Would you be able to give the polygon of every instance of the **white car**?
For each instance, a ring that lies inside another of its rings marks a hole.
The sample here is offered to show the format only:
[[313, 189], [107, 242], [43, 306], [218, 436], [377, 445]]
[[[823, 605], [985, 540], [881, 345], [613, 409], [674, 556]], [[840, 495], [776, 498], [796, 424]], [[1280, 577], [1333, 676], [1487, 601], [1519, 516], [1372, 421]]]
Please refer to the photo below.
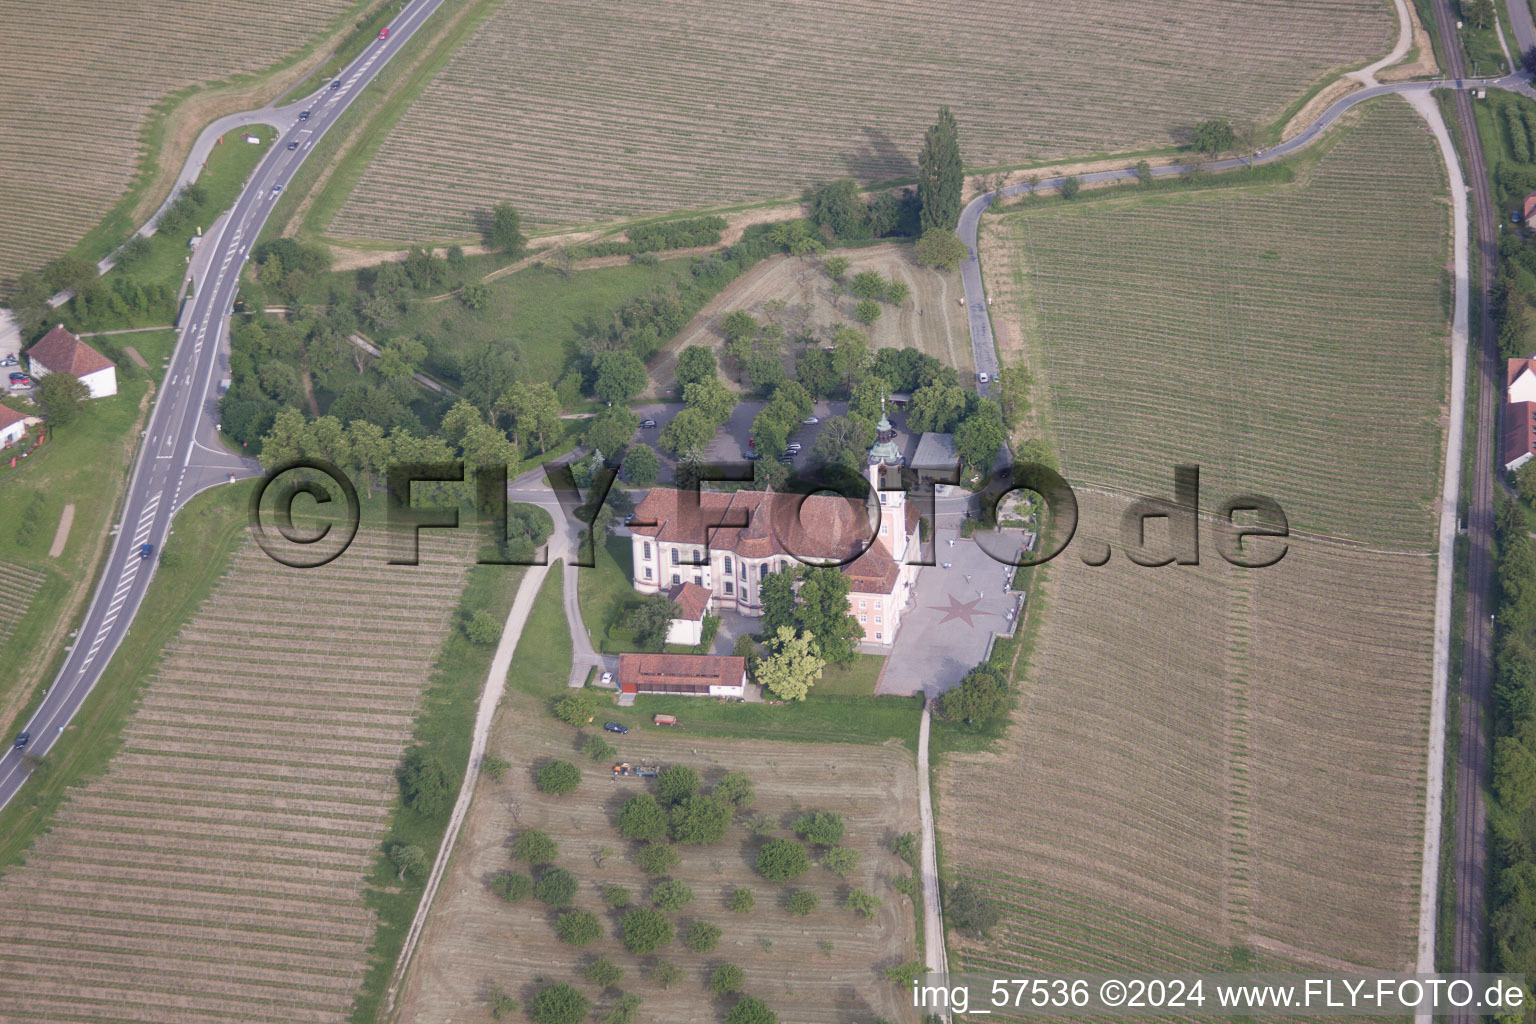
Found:
[[612, 672], [606, 671], [601, 676], [599, 684], [602, 687], [609, 688], [613, 686], [613, 676]]
[[978, 382], [983, 384], [988, 383], [990, 379], [988, 373], [983, 371], [984, 372], [978, 372], [977, 377]]

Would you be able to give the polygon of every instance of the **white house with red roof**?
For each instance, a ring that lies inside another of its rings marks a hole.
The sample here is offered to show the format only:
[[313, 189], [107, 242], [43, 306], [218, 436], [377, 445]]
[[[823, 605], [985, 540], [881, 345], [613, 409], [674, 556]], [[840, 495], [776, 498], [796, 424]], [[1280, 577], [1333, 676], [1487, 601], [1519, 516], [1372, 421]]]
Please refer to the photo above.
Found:
[[1501, 439], [1501, 461], [1507, 472], [1513, 472], [1536, 456], [1536, 358], [1515, 358], [1508, 360], [1506, 372], [1506, 402], [1503, 412], [1503, 427]]
[[669, 627], [667, 642], [674, 645], [695, 646], [702, 642], [703, 621], [710, 611], [713, 591], [695, 582], [689, 581], [673, 585], [667, 594], [679, 611], [677, 617], [673, 619]]
[[799, 495], [772, 491], [690, 492], [655, 487], [638, 506], [631, 526], [633, 586], [642, 593], [684, 594], [689, 583], [705, 592], [710, 607], [759, 618], [762, 614], [761, 585], [767, 574], [801, 564], [837, 564], [850, 580], [849, 611], [861, 625], [866, 642], [888, 646], [894, 642], [903, 610], [909, 602], [918, 567], [908, 555], [917, 551], [919, 515], [902, 490], [878, 490], [882, 478], [888, 487], [898, 487], [901, 457], [890, 422], [882, 416], [877, 443], [868, 456], [867, 477], [876, 489], [867, 504], [828, 494]]
[[17, 442], [25, 435], [28, 417], [24, 414], [0, 404], [0, 448], [9, 447]]
[[61, 372], [73, 375], [87, 386], [91, 398], [105, 397], [117, 394], [117, 384], [114, 364], [61, 325], [57, 325], [26, 352], [31, 376], [39, 379], [51, 373]]

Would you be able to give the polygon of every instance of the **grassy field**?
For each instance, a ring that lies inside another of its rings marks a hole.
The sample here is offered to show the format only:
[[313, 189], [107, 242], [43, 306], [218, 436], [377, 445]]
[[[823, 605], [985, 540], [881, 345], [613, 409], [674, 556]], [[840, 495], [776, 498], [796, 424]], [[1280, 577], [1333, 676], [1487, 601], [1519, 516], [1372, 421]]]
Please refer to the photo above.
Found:
[[504, 198], [515, 201], [535, 226], [582, 224], [794, 194], [808, 184], [849, 175], [868, 181], [911, 179], [922, 132], [942, 103], [956, 110], [968, 166], [984, 167], [1057, 156], [1168, 146], [1203, 117], [1222, 116], [1268, 123], [1325, 74], [1364, 63], [1388, 50], [1396, 27], [1390, 6], [1375, 0], [1290, 4], [1132, 2], [1077, 8], [987, 0], [959, 10], [928, 0], [795, 8], [760, 0], [720, 5], [697, 0], [655, 8], [541, 1], [500, 6], [469, 38], [392, 128], [334, 218], [316, 227], [338, 237], [366, 240], [460, 239], [472, 235], [472, 216]]
[[[165, 141], [164, 108], [174, 96], [209, 81], [244, 79], [296, 58], [296, 53], [362, 5], [358, 0], [324, 0], [306, 7], [302, 18], [272, 0], [235, 0], [230, 4], [152, 5], [104, 18], [100, 4], [76, 0], [42, 6], [20, 0], [2, 0], [0, 14], [13, 55], [0, 70], [0, 172], [7, 184], [0, 206], [0, 281], [38, 266], [72, 246], [112, 213], [113, 228], [124, 237], [134, 226], [126, 210], [113, 209], [127, 192], [144, 187], [155, 174], [142, 167], [158, 155], [150, 151]], [[256, 97], [241, 98], [245, 106], [260, 105]]]
[[[725, 339], [717, 324], [728, 313], [743, 309], [784, 326], [786, 338], [793, 339], [802, 329], [817, 333], [821, 343], [830, 343], [833, 326], [857, 323], [853, 312], [858, 300], [844, 288], [834, 289], [834, 282], [817, 263], [789, 257], [773, 257], [754, 267], [713, 299], [652, 363], [650, 369], [653, 393], [664, 393], [675, 388], [676, 355], [686, 346], [699, 345], [717, 350], [721, 357]], [[851, 262], [845, 280], [868, 269], [907, 285], [912, 296], [899, 308], [882, 303], [882, 316], [866, 329], [874, 349], [914, 347], [956, 368], [964, 381], [974, 372], [966, 311], [958, 301], [964, 293], [957, 276], [925, 268], [915, 262], [909, 245], [884, 245], [837, 251]], [[797, 345], [786, 344], [785, 368], [792, 380]], [[769, 317], [761, 307], [774, 299], [786, 303], [785, 308]]]
[[[171, 612], [196, 602], [196, 614], [172, 636], [177, 614], [141, 635], [149, 644], [122, 665], [150, 676], [123, 728], [120, 748], [96, 747], [105, 773], [71, 792], [23, 863], [0, 876], [0, 891], [16, 910], [1, 928], [8, 953], [0, 968], [11, 1018], [207, 1020], [239, 1007], [263, 1019], [346, 1020], [362, 982], [379, 901], [366, 896], [386, 829], [399, 830], [395, 768], [407, 740], [419, 738], [443, 691], [428, 675], [453, 671], [438, 660], [473, 559], [464, 539], [427, 538], [420, 568], [389, 567], [382, 536], [364, 533], [345, 556], [323, 570], [285, 570], [249, 544], [240, 548], [219, 586], [178, 587], [169, 576], [156, 575]], [[205, 519], [220, 537], [240, 537], [239, 501]], [[175, 572], [203, 576], [202, 556], [219, 545], [200, 543]], [[441, 727], [467, 745], [460, 722]], [[177, 543], [189, 525], [178, 518]]]
[[[138, 440], [138, 425], [146, 416], [150, 373], [157, 373], [175, 342], [173, 331], [137, 333], [118, 339], [139, 351], [151, 369], [119, 372], [118, 394], [85, 403], [78, 418], [53, 435], [33, 454], [10, 469], [8, 457], [0, 462], [0, 506], [8, 510], [0, 530], [0, 561], [28, 576], [42, 578], [0, 642], [0, 662], [8, 667], [0, 678], [0, 733], [8, 735], [12, 722], [57, 668], [65, 637], [86, 600], [107, 540]], [[50, 557], [50, 550], [65, 507], [74, 505], [74, 518], [60, 556]], [[34, 529], [23, 531], [23, 512], [37, 508]], [[20, 411], [38, 411], [20, 402], [9, 402]]]
[[[1416, 117], [1395, 100], [1370, 107], [1295, 184], [1043, 206], [990, 221], [982, 253], [1009, 337], [1036, 369], [1041, 413], [1085, 511], [1073, 547], [1097, 538], [1123, 550], [1097, 569], [1068, 554], [1050, 566], [1041, 621], [1010, 728], [995, 752], [950, 753], [939, 773], [940, 830], [947, 874], [975, 879], [1007, 909], [990, 942], [955, 939], [950, 959], [967, 969], [1216, 969], [1250, 956], [1260, 963], [1409, 968], [1415, 950], [1431, 668], [1434, 496], [1442, 456], [1448, 312], [1444, 297], [1448, 226], [1439, 159]], [[1236, 569], [1219, 558], [1205, 524], [1201, 565], [1147, 569], [1128, 563], [1118, 529], [1127, 494], [1169, 492], [1173, 463], [1200, 463], [1205, 509], [1242, 489], [1275, 495], [1297, 534], [1285, 559], [1271, 569]], [[1002, 825], [991, 812], [998, 795], [1024, 788], [1031, 794]]]
[[[600, 886], [619, 885], [641, 906], [653, 886], [634, 863], [634, 847], [613, 826], [621, 802], [648, 787], [643, 779], [612, 781], [607, 764], [594, 764], [575, 751], [582, 735], [545, 717], [531, 698], [513, 693], [498, 717], [487, 749], [513, 764], [503, 783], [482, 780], [399, 1006], [401, 1022], [487, 1019], [488, 994], [494, 985], [524, 1004], [546, 983], [574, 983], [605, 1012], [616, 996], [582, 980], [578, 971], [595, 956], [607, 957], [627, 972], [615, 988], [644, 998], [638, 1020], [718, 1021], [734, 1000], [713, 997], [706, 987], [707, 973], [720, 963], [736, 963], [746, 971], [744, 991], [765, 1000], [783, 1021], [827, 1024], [883, 1018], [897, 1024], [917, 1024], [917, 1015], [879, 971], [915, 956], [911, 902], [890, 884], [908, 870], [888, 849], [894, 836], [918, 829], [914, 766], [908, 751], [895, 748], [714, 741], [681, 731], [648, 730], [607, 737], [631, 763], [689, 764], [709, 783], [727, 771], [745, 771], [755, 783], [757, 798], [748, 813], [766, 815], [776, 837], [788, 836], [787, 823], [803, 810], [824, 809], [841, 813], [848, 827], [844, 843], [860, 853], [859, 867], [844, 881], [818, 865], [793, 883], [767, 883], [751, 867], [761, 841], [738, 822], [719, 845], [677, 847], [682, 861], [670, 874], [692, 887], [696, 899], [672, 918], [680, 937], [652, 957], [628, 954], [616, 936], [619, 913], [604, 906]], [[526, 869], [507, 856], [508, 837], [526, 828], [544, 829], [560, 846], [560, 864], [579, 879], [573, 907], [595, 912], [604, 926], [600, 938], [583, 949], [560, 943], [551, 925], [556, 913], [536, 900], [510, 905], [492, 894], [485, 883], [501, 870]], [[551, 758], [568, 758], [582, 765], [582, 785], [564, 798], [539, 794], [532, 784], [532, 770]], [[692, 921], [707, 921], [722, 929], [719, 945], [707, 955], [689, 951], [680, 936]], [[840, 904], [851, 886], [865, 887], [885, 902], [867, 922]], [[782, 905], [790, 890], [815, 892], [821, 904], [807, 917], [792, 917]], [[753, 889], [756, 905], [747, 915], [730, 912], [724, 901], [737, 885]], [[682, 968], [683, 978], [664, 990], [649, 974], [663, 958]]]

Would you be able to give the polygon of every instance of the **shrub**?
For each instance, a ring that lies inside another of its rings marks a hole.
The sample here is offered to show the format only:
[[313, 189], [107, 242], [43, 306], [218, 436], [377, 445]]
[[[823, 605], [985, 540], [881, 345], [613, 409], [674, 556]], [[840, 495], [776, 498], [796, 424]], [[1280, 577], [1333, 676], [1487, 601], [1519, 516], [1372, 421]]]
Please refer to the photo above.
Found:
[[584, 689], [567, 694], [555, 702], [554, 713], [557, 718], [567, 724], [579, 727], [591, 721], [595, 714], [597, 705], [595, 696]]
[[637, 908], [627, 912], [622, 919], [621, 936], [625, 948], [636, 955], [646, 955], [671, 942], [674, 936], [673, 924], [660, 911], [650, 908]]
[[482, 756], [479, 769], [495, 781], [500, 782], [511, 768], [510, 762], [494, 755], [487, 754]]
[[733, 890], [728, 900], [729, 909], [737, 913], [748, 913], [755, 907], [755, 897], [751, 889], [739, 887]]
[[1058, 191], [1062, 199], [1067, 200], [1072, 200], [1079, 192], [1081, 188], [1081, 181], [1076, 175], [1069, 175], [1062, 179]]
[[668, 989], [671, 985], [683, 977], [683, 970], [673, 962], [664, 960], [658, 963], [652, 972], [652, 979], [664, 989]]
[[712, 951], [716, 946], [723, 933], [719, 927], [704, 921], [694, 921], [689, 928], [684, 938], [685, 945], [694, 952], [703, 954]]
[[641, 848], [636, 857], [638, 865], [650, 876], [657, 877], [666, 874], [679, 863], [680, 857], [673, 847], [663, 842], [652, 842]]
[[686, 845], [706, 845], [720, 841], [727, 832], [730, 822], [730, 811], [727, 805], [710, 796], [694, 794], [672, 808], [672, 837], [676, 842]]
[[797, 842], [783, 839], [773, 839], [764, 845], [756, 859], [756, 870], [764, 877], [772, 881], [784, 881], [799, 877], [809, 868], [809, 859], [804, 847]]
[[580, 770], [573, 763], [563, 760], [555, 760], [546, 765], [537, 773], [536, 784], [540, 791], [556, 795], [561, 795], [574, 791], [580, 784]]
[[533, 888], [534, 896], [551, 907], [564, 907], [570, 904], [577, 890], [578, 884], [575, 878], [563, 868], [551, 867], [541, 873]]
[[944, 902], [944, 915], [946, 922], [961, 931], [968, 931], [979, 937], [985, 937], [991, 928], [998, 922], [1000, 915], [999, 909], [968, 881], [961, 881], [951, 888]]
[[743, 996], [727, 1014], [723, 1024], [777, 1024], [778, 1018], [762, 1000], [749, 996]]
[[936, 227], [925, 232], [915, 245], [914, 252], [920, 263], [925, 266], [951, 271], [956, 270], [967, 257], [968, 251], [966, 244], [951, 231]]
[[551, 863], [558, 857], [558, 848], [554, 841], [545, 833], [539, 830], [529, 829], [520, 833], [509, 849], [514, 860], [524, 860], [534, 866]]
[[451, 804], [452, 792], [448, 771], [439, 758], [425, 747], [416, 746], [407, 753], [400, 772], [400, 778], [406, 804], [413, 810], [425, 816], [435, 816], [447, 810]]
[[697, 772], [688, 766], [676, 765], [662, 769], [657, 778], [656, 794], [661, 803], [670, 806], [680, 803], [698, 792], [700, 781]]
[[755, 796], [753, 784], [749, 776], [742, 772], [736, 771], [728, 773], [719, 780], [712, 789], [711, 795], [733, 809], [739, 811], [744, 810], [754, 802]]
[[529, 1015], [536, 1024], [580, 1024], [591, 1010], [591, 1004], [585, 995], [568, 984], [560, 983], [541, 990], [534, 998], [529, 1007]]
[[583, 752], [589, 756], [593, 761], [603, 761], [614, 757], [617, 752], [615, 747], [600, 735], [592, 735], [585, 740], [582, 747]]
[[797, 890], [790, 895], [786, 902], [786, 909], [797, 916], [806, 916], [813, 912], [819, 904], [819, 898], [815, 893], [808, 890]]
[[492, 1019], [498, 1020], [517, 1012], [520, 1008], [520, 1003], [498, 986], [493, 986], [488, 995], [488, 999]]
[[926, 965], [921, 960], [911, 960], [884, 970], [883, 975], [894, 984], [904, 988], [910, 986], [912, 982], [922, 977], [927, 971]]
[[669, 879], [658, 884], [652, 891], [652, 900], [654, 905], [664, 910], [673, 911], [679, 910], [693, 900], [694, 895], [690, 887], [685, 883], [679, 880]]
[[573, 911], [560, 916], [555, 923], [555, 929], [562, 941], [575, 946], [586, 946], [601, 936], [601, 925], [597, 917], [589, 911]]
[[822, 865], [837, 875], [841, 878], [845, 878], [856, 869], [860, 859], [857, 851], [841, 846], [832, 846], [825, 850], [822, 856]]
[[475, 612], [469, 623], [465, 627], [466, 634], [471, 641], [477, 644], [487, 646], [496, 644], [502, 635], [503, 623], [499, 618], [483, 610]]
[[726, 995], [740, 990], [745, 982], [745, 972], [739, 965], [732, 963], [726, 963], [717, 967], [711, 972], [709, 982], [711, 991], [718, 995]]
[[613, 987], [621, 980], [625, 973], [624, 969], [606, 958], [599, 958], [586, 965], [582, 970], [582, 975], [585, 979], [601, 988]]
[[863, 299], [856, 305], [854, 314], [856, 319], [865, 324], [870, 324], [880, 317], [882, 311], [878, 302], [872, 299]]
[[517, 903], [526, 900], [532, 891], [533, 881], [528, 875], [518, 872], [507, 871], [498, 874], [491, 879], [490, 887], [494, 893], [507, 902]]
[[914, 869], [917, 869], [918, 848], [917, 837], [912, 833], [908, 832], [899, 836], [892, 844], [892, 852]]
[[883, 904], [882, 900], [862, 888], [854, 888], [849, 893], [844, 904], [868, 920], [874, 918], [878, 908]]
[[830, 846], [837, 843], [843, 838], [845, 827], [840, 815], [825, 811], [817, 811], [801, 815], [793, 824], [794, 832], [808, 842], [822, 846]]
[[627, 838], [639, 841], [659, 840], [665, 837], [668, 831], [668, 814], [648, 792], [631, 797], [621, 809], [618, 821], [619, 832]]
[[624, 909], [630, 905], [631, 897], [630, 891], [620, 885], [605, 885], [602, 889], [603, 898], [606, 904], [615, 909]]

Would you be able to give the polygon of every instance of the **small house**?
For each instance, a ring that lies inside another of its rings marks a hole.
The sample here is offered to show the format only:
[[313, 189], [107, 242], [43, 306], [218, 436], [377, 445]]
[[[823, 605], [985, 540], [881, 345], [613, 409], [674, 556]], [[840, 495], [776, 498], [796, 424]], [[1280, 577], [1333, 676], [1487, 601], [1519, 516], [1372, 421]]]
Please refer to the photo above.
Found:
[[26, 423], [27, 417], [23, 414], [0, 404], [0, 448], [9, 447], [19, 441], [26, 433]]
[[712, 590], [697, 583], [685, 582], [672, 586], [668, 591], [668, 595], [678, 610], [677, 616], [671, 622], [667, 636], [667, 643], [685, 646], [694, 646], [702, 643], [703, 621], [710, 609]]
[[39, 379], [51, 373], [59, 372], [73, 375], [86, 385], [91, 398], [107, 397], [117, 394], [117, 384], [114, 364], [61, 325], [57, 325], [26, 352], [31, 376]]
[[746, 659], [733, 656], [649, 654], [621, 654], [619, 661], [619, 684], [621, 695], [659, 694], [681, 696], [744, 697], [747, 678]]
[[1536, 217], [1536, 192], [1526, 196], [1522, 203], [1521, 214], [1521, 218], [1523, 222], [1530, 223], [1533, 217]]

